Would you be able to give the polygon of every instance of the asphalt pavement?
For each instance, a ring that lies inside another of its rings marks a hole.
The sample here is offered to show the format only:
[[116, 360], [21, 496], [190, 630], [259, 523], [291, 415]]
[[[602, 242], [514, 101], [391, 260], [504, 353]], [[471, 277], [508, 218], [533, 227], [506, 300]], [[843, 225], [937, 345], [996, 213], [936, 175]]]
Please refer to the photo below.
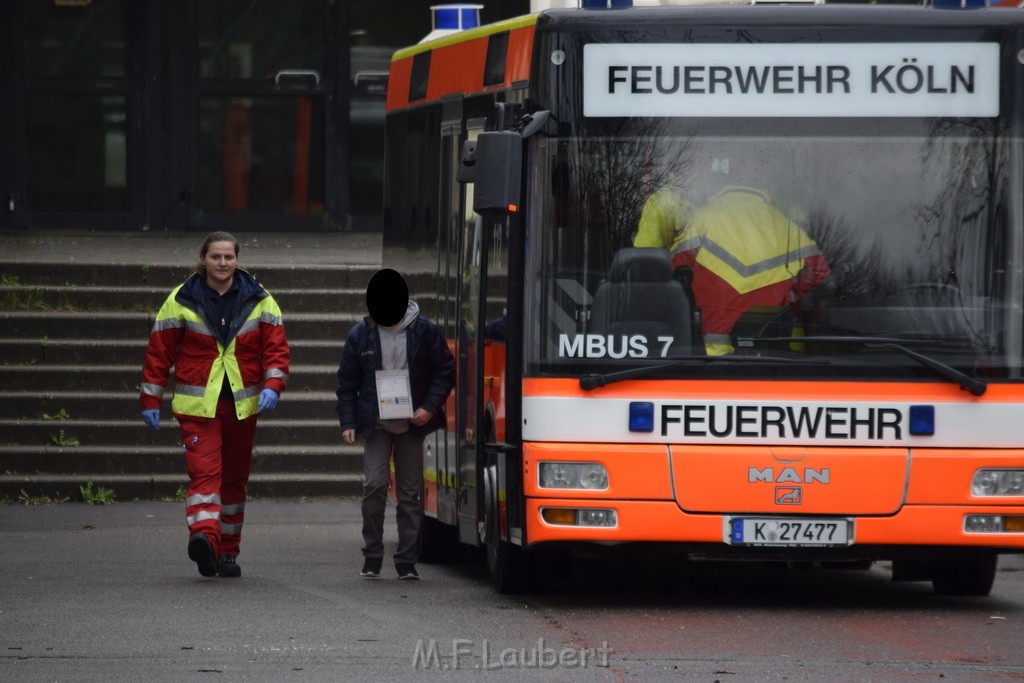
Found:
[[[506, 626], [493, 615], [507, 614], [505, 599], [494, 594], [479, 565], [419, 565], [421, 581], [398, 580], [390, 559], [395, 543], [393, 507], [389, 507], [386, 530], [387, 553], [381, 580], [361, 579], [360, 516], [358, 499], [308, 501], [250, 500], [239, 561], [244, 574], [239, 578], [202, 578], [186, 554], [187, 535], [181, 502], [130, 502], [91, 506], [77, 503], [36, 506], [0, 505], [0, 681], [198, 680], [321, 681], [436, 678], [427, 660], [428, 636], [446, 643], [478, 633], [481, 628], [466, 619], [480, 619], [496, 638], [503, 632], [515, 644], [543, 636], [558, 643], [557, 629], [517, 628], [514, 619]], [[466, 594], [473, 600], [501, 603], [490, 614], [460, 615]], [[421, 661], [413, 662], [419, 645]]]
[[92, 506], [81, 503], [0, 506], [0, 681], [422, 681], [426, 680], [549, 681], [787, 681], [1022, 680], [1021, 647], [1024, 559], [1016, 555], [1003, 560], [991, 598], [936, 597], [927, 585], [890, 583], [887, 570], [829, 572], [696, 564], [690, 567], [661, 563], [659, 573], [626, 557], [621, 564], [591, 561], [560, 569], [549, 590], [516, 597], [494, 592], [478, 554], [468, 552], [461, 562], [418, 565], [421, 581], [398, 581], [391, 559], [396, 540], [393, 506], [389, 506], [385, 529], [386, 557], [381, 580], [361, 579], [359, 500], [343, 498], [308, 500], [252, 499], [247, 507], [239, 578], [202, 578], [186, 553], [187, 535], [182, 502], [125, 502]]

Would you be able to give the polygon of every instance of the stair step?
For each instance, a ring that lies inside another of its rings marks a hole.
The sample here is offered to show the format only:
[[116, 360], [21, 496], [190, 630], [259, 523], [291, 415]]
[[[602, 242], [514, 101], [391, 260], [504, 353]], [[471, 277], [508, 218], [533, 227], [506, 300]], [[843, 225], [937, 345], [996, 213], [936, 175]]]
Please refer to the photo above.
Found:
[[[40, 340], [28, 340], [20, 338], [0, 338], [0, 373], [6, 368], [21, 365], [44, 365], [48, 363], [72, 364], [77, 367], [110, 364], [112, 360], [140, 369], [144, 361], [148, 336], [135, 339], [69, 339], [63, 338]], [[333, 365], [336, 371], [345, 338], [325, 340], [290, 339], [289, 344], [292, 364], [296, 366], [307, 365]]]
[[[52, 285], [48, 284], [11, 285], [0, 284], [0, 307], [6, 310], [48, 312], [56, 313], [67, 312], [112, 311], [155, 313], [163, 303], [169, 292], [168, 287], [126, 286]], [[365, 289], [299, 289], [289, 288], [271, 290], [284, 313], [286, 321], [290, 312], [317, 311], [324, 313], [335, 313], [361, 310], [364, 305]]]
[[[38, 460], [61, 455], [73, 458], [86, 458], [100, 455], [133, 463], [142, 455], [159, 457], [167, 449], [177, 457], [180, 445], [178, 427], [173, 419], [165, 419], [159, 432], [148, 428], [139, 420], [116, 422], [45, 421], [27, 421], [23, 426], [6, 420], [0, 423], [0, 471], [12, 468], [26, 458]], [[336, 420], [312, 422], [284, 421], [277, 423], [261, 422], [256, 432], [255, 454], [270, 466], [293, 469], [290, 458], [321, 461], [327, 458], [326, 467], [338, 467], [334, 460], [361, 456], [361, 447], [342, 443], [341, 430]], [[17, 465], [19, 471], [31, 469], [24, 465]]]
[[[180, 496], [188, 484], [187, 474], [139, 475], [104, 472], [90, 475], [0, 475], [0, 498], [16, 502], [22, 497], [44, 496], [50, 498], [65, 497], [77, 501], [82, 499], [79, 488], [92, 482], [92, 492], [97, 493], [101, 487], [112, 490], [117, 501], [173, 499]], [[362, 486], [361, 475], [347, 474], [255, 474], [251, 476], [247, 489], [250, 500], [275, 497], [300, 498], [326, 498], [355, 496], [360, 494]]]
[[[187, 265], [132, 265], [101, 263], [76, 263], [44, 264], [29, 262], [0, 263], [0, 276], [7, 284], [28, 285], [47, 285], [71, 287], [77, 284], [87, 284], [92, 286], [151, 287], [163, 290], [164, 296], [173, 287], [181, 283], [191, 275], [192, 269]], [[247, 266], [242, 267], [252, 274], [270, 291], [276, 295], [278, 289], [291, 288], [317, 288], [326, 285], [337, 288], [364, 289], [370, 278], [380, 267], [376, 265], [352, 265], [318, 264], [307, 266], [285, 265], [269, 265]], [[406, 274], [411, 291], [434, 285], [432, 275]]]
[[[169, 443], [172, 434], [177, 439], [178, 425], [169, 415], [164, 417], [160, 431], [153, 431], [138, 418], [129, 420], [0, 420], [0, 454], [7, 446], [18, 445], [27, 448], [43, 448], [64, 447], [70, 449], [91, 446], [139, 448]], [[261, 452], [275, 450], [300, 444], [311, 449], [335, 449], [341, 445], [341, 431], [337, 419], [321, 420], [272, 420], [267, 416], [261, 419], [257, 434], [257, 447]], [[342, 447], [340, 452], [347, 452], [346, 447]]]
[[[155, 317], [155, 313], [94, 311], [78, 312], [1, 311], [0, 316], [0, 326], [7, 335], [27, 339], [43, 340], [52, 338], [63, 339], [148, 339]], [[362, 316], [356, 314], [336, 313], [332, 314], [312, 313], [298, 313], [284, 315], [286, 333], [289, 338], [324, 339], [337, 339], [339, 343], [345, 339], [349, 330]]]
[[[69, 419], [82, 419], [85, 415], [92, 419], [122, 419], [139, 416], [139, 401], [137, 392], [64, 392], [0, 391], [0, 414], [8, 419], [21, 420], [44, 419], [43, 415], [58, 416], [63, 410]], [[275, 411], [262, 419], [264, 425], [273, 420], [284, 419], [309, 419], [336, 420], [336, 396], [333, 391], [289, 391], [284, 394]], [[163, 418], [170, 419], [170, 398], [164, 399]]]
[[[17, 386], [32, 387], [33, 392], [88, 391], [100, 388], [110, 391], [123, 391], [138, 392], [142, 377], [141, 362], [137, 365], [96, 365], [88, 366], [66, 365], [21, 365], [0, 367], [0, 385], [8, 387]], [[291, 364], [288, 390], [310, 390], [326, 392], [333, 391], [337, 383], [337, 365], [303, 365]]]

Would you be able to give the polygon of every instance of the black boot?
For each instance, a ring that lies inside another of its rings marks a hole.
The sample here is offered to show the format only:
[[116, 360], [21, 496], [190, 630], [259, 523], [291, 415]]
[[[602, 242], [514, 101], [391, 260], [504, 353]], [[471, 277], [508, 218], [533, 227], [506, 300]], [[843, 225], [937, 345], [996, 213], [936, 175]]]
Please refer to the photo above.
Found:
[[211, 543], [207, 537], [201, 533], [196, 533], [191, 536], [189, 540], [187, 549], [189, 558], [196, 563], [200, 574], [205, 577], [211, 577], [216, 576], [218, 571], [217, 560]]
[[229, 577], [233, 578], [241, 576], [241, 569], [236, 560], [236, 556], [224, 554], [218, 557], [218, 576], [223, 577]]

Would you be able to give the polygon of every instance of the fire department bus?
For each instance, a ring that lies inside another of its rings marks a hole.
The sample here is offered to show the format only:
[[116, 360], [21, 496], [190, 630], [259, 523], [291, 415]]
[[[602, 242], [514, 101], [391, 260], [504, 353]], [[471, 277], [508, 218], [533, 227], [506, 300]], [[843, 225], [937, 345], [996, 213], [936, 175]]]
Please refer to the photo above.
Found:
[[[1024, 15], [1008, 9], [946, 10], [921, 6], [735, 5], [553, 10], [473, 28], [398, 51], [393, 58], [388, 92], [384, 263], [408, 274], [423, 312], [443, 325], [459, 364], [447, 428], [426, 443], [424, 559], [445, 557], [456, 542], [485, 549], [490, 575], [500, 591], [521, 589], [537, 549], [646, 544], [699, 559], [867, 564], [891, 560], [894, 579], [930, 581], [939, 593], [985, 595], [992, 589], [999, 554], [1024, 551]], [[687, 221], [661, 246], [634, 246], [645, 206], [657, 191], [697, 210], [737, 186], [770, 201], [786, 219], [789, 241], [752, 260], [764, 231], [744, 224], [731, 252], [704, 234], [707, 262], [679, 268]], [[777, 281], [796, 281], [811, 252], [827, 263], [826, 278], [778, 305], [742, 308], [712, 354], [705, 317], [719, 304], [695, 285], [701, 269], [773, 274]]]

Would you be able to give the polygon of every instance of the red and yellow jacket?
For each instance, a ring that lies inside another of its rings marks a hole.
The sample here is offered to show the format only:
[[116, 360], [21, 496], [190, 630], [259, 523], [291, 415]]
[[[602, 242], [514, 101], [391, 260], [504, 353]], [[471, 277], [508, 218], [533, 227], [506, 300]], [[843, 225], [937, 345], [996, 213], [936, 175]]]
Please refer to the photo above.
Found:
[[288, 380], [290, 355], [280, 309], [271, 295], [246, 271], [236, 270], [234, 276], [239, 285], [238, 304], [229, 327], [228, 340], [221, 340], [215, 332], [218, 328], [202, 304], [201, 277], [196, 274], [172, 291], [158, 312], [149, 340], [140, 395], [142, 409], [159, 409], [169, 382], [170, 370], [174, 367], [175, 385], [171, 408], [174, 415], [213, 419], [226, 373], [233, 395], [237, 418], [244, 419], [258, 413], [258, 396], [264, 387], [282, 393]]
[[756, 189], [738, 186], [727, 186], [710, 198], [706, 205], [696, 210], [673, 246], [673, 265], [693, 268], [693, 295], [702, 312], [702, 327], [709, 356], [732, 352], [730, 334], [738, 318], [751, 307], [760, 306], [780, 307], [791, 305], [815, 289], [830, 272], [828, 264], [814, 240], [797, 224], [775, 207], [766, 193]]

